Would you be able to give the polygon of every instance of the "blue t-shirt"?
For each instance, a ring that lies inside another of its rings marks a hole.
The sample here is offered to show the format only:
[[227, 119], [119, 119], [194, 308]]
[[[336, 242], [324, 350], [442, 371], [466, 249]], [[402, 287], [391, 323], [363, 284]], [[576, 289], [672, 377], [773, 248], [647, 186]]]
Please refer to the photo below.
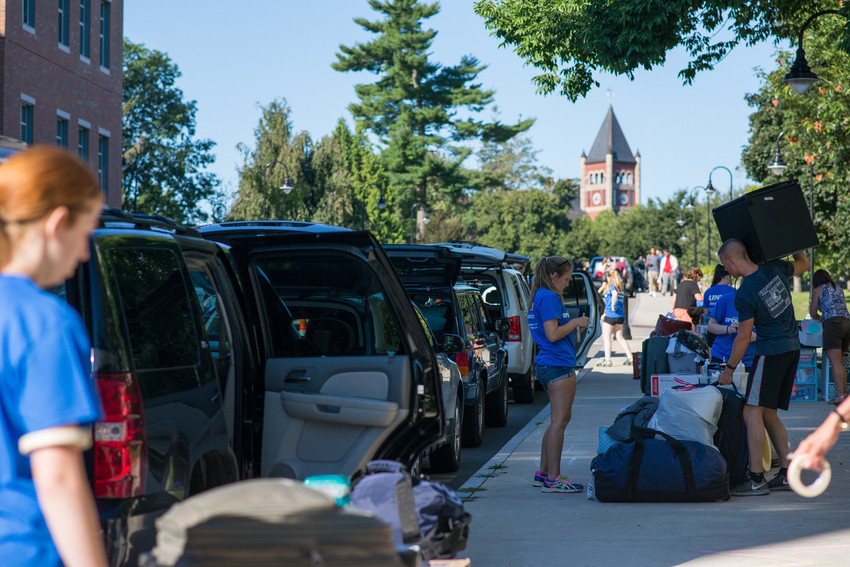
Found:
[[553, 343], [546, 338], [543, 322], [556, 319], [561, 326], [571, 320], [560, 296], [554, 292], [545, 288], [541, 288], [536, 291], [532, 304], [532, 309], [528, 312], [529, 327], [533, 338], [538, 347], [538, 353], [535, 359], [536, 363], [541, 366], [561, 366], [574, 367], [576, 363], [576, 356], [574, 343], [571, 334], [563, 337]]
[[790, 292], [791, 286], [790, 278], [793, 276], [794, 268], [791, 262], [775, 260], [759, 265], [758, 270], [744, 278], [740, 288], [735, 295], [735, 307], [739, 314], [739, 321], [754, 320], [754, 326], [758, 329], [755, 354], [770, 355], [799, 350], [798, 330]]
[[[715, 305], [714, 309], [711, 314], [715, 321], [725, 327], [739, 322], [738, 313], [734, 306], [735, 296], [733, 293], [720, 296]], [[725, 361], [729, 360], [737, 333], [717, 335], [711, 347], [711, 355]], [[742, 359], [743, 364], [748, 367], [751, 365], [755, 351], [755, 343], [751, 342], [748, 347]]]
[[101, 417], [100, 405], [91, 381], [91, 349], [88, 336], [79, 314], [55, 296], [41, 289], [26, 278], [0, 275], [0, 406], [0, 557], [13, 560], [16, 566], [59, 566], [61, 562], [38, 504], [28, 456], [20, 455], [17, 442], [23, 434], [59, 426], [91, 423]]
[[704, 293], [703, 307], [705, 308], [707, 313], [711, 316], [714, 306], [719, 299], [721, 297], [728, 294], [732, 294], [736, 291], [734, 287], [724, 284], [717, 284], [707, 289]]
[[609, 288], [604, 297], [605, 308], [604, 313], [604, 317], [615, 318], [625, 318], [625, 313], [623, 303], [623, 293], [618, 290], [616, 302], [612, 303], [613, 293], [612, 294], [613, 288]]

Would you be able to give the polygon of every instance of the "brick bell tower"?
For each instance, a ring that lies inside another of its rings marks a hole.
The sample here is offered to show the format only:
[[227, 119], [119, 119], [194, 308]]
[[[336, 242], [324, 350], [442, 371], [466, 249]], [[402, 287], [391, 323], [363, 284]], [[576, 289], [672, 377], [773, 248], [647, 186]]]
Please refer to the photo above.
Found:
[[632, 153], [614, 113], [613, 106], [609, 105], [608, 111], [589, 153], [582, 152], [581, 161], [580, 203], [581, 210], [593, 218], [603, 210], [612, 210], [616, 212], [627, 211], [640, 202], [640, 153]]

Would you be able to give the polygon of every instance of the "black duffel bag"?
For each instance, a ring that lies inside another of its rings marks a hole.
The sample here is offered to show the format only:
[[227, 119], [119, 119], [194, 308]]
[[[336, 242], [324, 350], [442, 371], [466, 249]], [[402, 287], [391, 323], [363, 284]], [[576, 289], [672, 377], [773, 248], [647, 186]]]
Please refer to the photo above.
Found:
[[647, 428], [633, 427], [634, 443], [619, 443], [595, 459], [593, 467], [594, 496], [602, 502], [687, 502], [728, 500], [730, 496], [726, 462], [716, 447], [689, 440], [678, 440], [662, 432]]

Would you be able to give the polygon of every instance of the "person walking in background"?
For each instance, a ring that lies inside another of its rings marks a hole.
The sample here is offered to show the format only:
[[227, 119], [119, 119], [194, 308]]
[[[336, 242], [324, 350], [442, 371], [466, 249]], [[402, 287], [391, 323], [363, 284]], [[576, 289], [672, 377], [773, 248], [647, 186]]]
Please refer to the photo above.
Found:
[[698, 283], [703, 275], [701, 268], [692, 268], [682, 280], [672, 298], [672, 312], [675, 319], [688, 322], [694, 324], [692, 314], [697, 314], [702, 312], [696, 310], [697, 302], [703, 302], [703, 296]]
[[[797, 325], [791, 295], [791, 277], [805, 272], [809, 267], [809, 259], [804, 252], [795, 253], [792, 262], [774, 260], [758, 265], [752, 262], [743, 243], [729, 238], [718, 251], [719, 258], [732, 277], [744, 277], [733, 303], [739, 314], [738, 330], [729, 359], [718, 380], [722, 386], [732, 383], [734, 369], [741, 362], [750, 343], [754, 326], [758, 329], [755, 356], [750, 372], [745, 397], [744, 417], [750, 460], [748, 478], [730, 491], [733, 496], [766, 495], [772, 490], [787, 490], [788, 444], [786, 429], [778, 415], [777, 409], [788, 410], [800, 353]], [[779, 455], [780, 471], [769, 482], [765, 479], [762, 461], [765, 430]]]
[[842, 360], [850, 345], [850, 319], [843, 292], [836, 284], [827, 270], [820, 269], [814, 272], [812, 282], [813, 290], [810, 302], [809, 311], [812, 318], [823, 320], [823, 351], [830, 363], [835, 390], [835, 396], [827, 402], [833, 405], [839, 405], [847, 395], [847, 372]]
[[[733, 287], [733, 292], [720, 296], [714, 304], [708, 326], [709, 330], [715, 338], [712, 345], [710, 362], [724, 364], [730, 359], [734, 342], [737, 336], [739, 324], [738, 319], [738, 313], [734, 306], [735, 296]], [[744, 365], [746, 372], [750, 371], [755, 351], [756, 332], [754, 329], [751, 333], [749, 346], [745, 352], [741, 361]]]
[[646, 257], [646, 262], [648, 282], [648, 288], [650, 295], [654, 297], [656, 296], [656, 292], [660, 290], [659, 274], [660, 266], [660, 257], [655, 248], [651, 247], [649, 253]]
[[78, 313], [46, 289], [62, 284], [89, 255], [90, 233], [98, 224], [103, 195], [94, 176], [78, 159], [60, 148], [46, 146], [26, 150], [7, 159], [0, 167], [0, 296], [3, 300], [0, 316], [0, 450], [0, 556], [18, 566], [102, 567], [107, 564], [98, 519], [82, 455], [91, 444], [91, 429], [84, 426], [101, 418], [100, 405], [91, 381], [91, 348], [85, 327]]
[[610, 269], [606, 274], [606, 280], [599, 289], [599, 293], [603, 297], [605, 305], [604, 315], [602, 319], [602, 334], [605, 357], [598, 365], [602, 367], [612, 367], [612, 334], [615, 336], [627, 357], [623, 364], [628, 365], [632, 364], [632, 355], [628, 343], [623, 337], [622, 328], [625, 321], [625, 312], [623, 302], [623, 284], [618, 272]]
[[663, 252], [663, 256], [660, 261], [661, 289], [662, 295], [666, 295], [668, 293], [672, 294], [675, 287], [675, 277], [678, 264], [676, 257], [671, 254], [670, 251], [665, 249]]
[[532, 289], [532, 307], [528, 314], [530, 332], [539, 350], [536, 358], [536, 378], [549, 396], [551, 407], [551, 421], [544, 434], [541, 449], [540, 469], [535, 473], [533, 485], [542, 487], [544, 493], [568, 493], [581, 492], [584, 486], [569, 481], [559, 470], [565, 429], [569, 422], [576, 391], [576, 358], [575, 347], [571, 334], [576, 328], [587, 328], [590, 319], [585, 316], [571, 319], [564, 305], [562, 294], [571, 279], [573, 270], [570, 261], [560, 256], [548, 256], [539, 260], [535, 268]]

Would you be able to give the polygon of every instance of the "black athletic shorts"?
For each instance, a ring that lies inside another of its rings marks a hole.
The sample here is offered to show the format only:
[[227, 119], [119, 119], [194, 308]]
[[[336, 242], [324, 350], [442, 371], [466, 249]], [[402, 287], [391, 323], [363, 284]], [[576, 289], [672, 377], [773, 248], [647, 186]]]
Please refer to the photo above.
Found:
[[779, 409], [788, 410], [800, 354], [800, 350], [773, 355], [758, 355], [754, 358], [749, 375], [745, 398], [748, 405], [759, 406], [770, 409]]
[[612, 317], [604, 316], [602, 320], [602, 321], [611, 325], [623, 324], [626, 318], [622, 317]]

